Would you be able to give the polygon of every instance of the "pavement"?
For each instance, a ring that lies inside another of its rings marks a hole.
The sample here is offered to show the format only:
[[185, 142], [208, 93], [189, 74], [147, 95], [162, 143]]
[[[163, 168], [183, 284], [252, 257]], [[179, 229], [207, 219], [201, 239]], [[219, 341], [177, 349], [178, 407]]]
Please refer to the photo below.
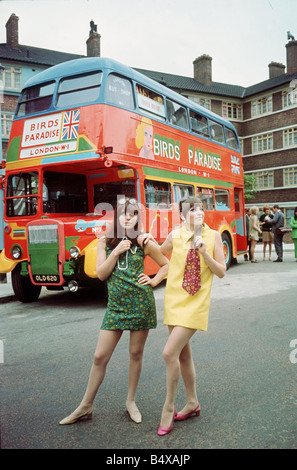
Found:
[[[6, 277], [6, 283], [4, 282], [0, 282], [0, 304], [2, 303], [6, 303], [11, 301], [16, 300], [16, 298], [13, 291], [11, 280], [11, 273], [8, 273]], [[284, 243], [283, 248], [284, 252], [290, 252], [294, 251], [294, 244], [292, 243]], [[262, 255], [263, 250], [263, 246], [262, 243], [260, 243], [256, 245], [255, 253], [258, 253]], [[273, 246], [272, 257], [274, 259], [276, 258], [274, 248]], [[267, 248], [267, 252], [268, 254], [268, 250]]]

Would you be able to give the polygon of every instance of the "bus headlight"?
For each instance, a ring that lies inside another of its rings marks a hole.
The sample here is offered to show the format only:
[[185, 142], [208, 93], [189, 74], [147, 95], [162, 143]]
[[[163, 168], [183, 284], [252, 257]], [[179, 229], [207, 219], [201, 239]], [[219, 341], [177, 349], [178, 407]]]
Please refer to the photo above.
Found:
[[12, 257], [15, 259], [19, 259], [20, 258], [22, 254], [22, 250], [20, 246], [18, 245], [14, 245], [11, 250]]
[[79, 257], [80, 252], [79, 248], [75, 246], [73, 246], [69, 249], [70, 257], [75, 259]]

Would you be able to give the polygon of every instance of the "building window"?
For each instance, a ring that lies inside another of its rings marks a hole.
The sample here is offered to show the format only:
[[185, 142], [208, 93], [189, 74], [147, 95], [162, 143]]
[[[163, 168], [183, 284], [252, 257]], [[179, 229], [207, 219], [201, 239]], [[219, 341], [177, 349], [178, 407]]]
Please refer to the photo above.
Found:
[[223, 102], [222, 105], [222, 116], [227, 119], [238, 120], [242, 120], [242, 106], [243, 105], [230, 102]]
[[211, 100], [207, 98], [200, 97], [196, 97], [190, 96], [188, 98], [192, 101], [205, 108], [209, 110], [211, 110]]
[[255, 182], [253, 190], [254, 189], [260, 190], [262, 189], [273, 188], [274, 186], [274, 172], [272, 171], [262, 171], [260, 172], [256, 172], [252, 174], [255, 178]]
[[4, 88], [14, 90], [21, 90], [22, 85], [21, 82], [21, 68], [14, 67], [10, 67], [5, 65], [5, 68], [3, 72], [3, 82]]
[[293, 129], [288, 129], [284, 131], [283, 132], [283, 146], [286, 147], [292, 147], [297, 146], [297, 128], [291, 128]]
[[272, 96], [269, 96], [252, 102], [252, 116], [255, 117], [272, 112]]
[[292, 167], [294, 168], [285, 168], [283, 171], [283, 182], [284, 186], [297, 186], [297, 167]]
[[252, 153], [256, 153], [268, 151], [273, 149], [273, 138], [272, 134], [264, 134], [252, 138]]
[[283, 91], [282, 94], [282, 103], [283, 109], [286, 108], [293, 106], [297, 104], [297, 88], [293, 89], [291, 89], [287, 91]]
[[13, 114], [11, 113], [1, 113], [1, 127], [2, 137], [5, 138], [9, 138], [11, 127], [12, 126]]

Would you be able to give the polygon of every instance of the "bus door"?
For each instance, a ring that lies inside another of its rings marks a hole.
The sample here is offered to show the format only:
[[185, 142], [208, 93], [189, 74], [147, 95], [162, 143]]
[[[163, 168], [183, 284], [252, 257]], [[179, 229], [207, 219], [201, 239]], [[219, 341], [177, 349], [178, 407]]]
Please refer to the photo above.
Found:
[[234, 188], [234, 202], [235, 208], [236, 230], [236, 234], [237, 250], [238, 254], [239, 254], [247, 250], [247, 240], [246, 236], [245, 217], [244, 206], [243, 189], [239, 188]]

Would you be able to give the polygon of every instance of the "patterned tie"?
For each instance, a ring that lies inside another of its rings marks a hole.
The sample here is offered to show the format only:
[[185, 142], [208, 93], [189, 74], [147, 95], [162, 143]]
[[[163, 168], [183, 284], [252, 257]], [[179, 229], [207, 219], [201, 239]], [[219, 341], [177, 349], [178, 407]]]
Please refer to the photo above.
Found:
[[197, 249], [191, 248], [188, 252], [185, 267], [182, 286], [188, 294], [193, 295], [201, 288], [201, 281], [200, 262], [200, 258], [199, 253]]

